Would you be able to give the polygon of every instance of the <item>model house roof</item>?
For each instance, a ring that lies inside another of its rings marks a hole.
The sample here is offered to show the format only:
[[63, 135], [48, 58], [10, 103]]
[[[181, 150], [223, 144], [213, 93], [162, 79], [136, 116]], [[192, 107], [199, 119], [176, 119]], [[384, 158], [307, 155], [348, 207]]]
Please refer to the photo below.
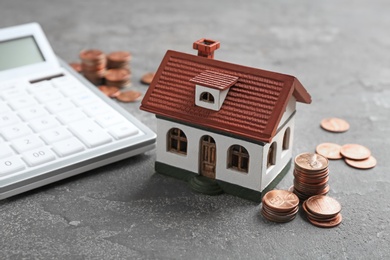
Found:
[[[195, 126], [263, 142], [269, 142], [276, 133], [277, 128], [291, 96], [295, 97], [298, 102], [311, 103], [311, 97], [299, 81], [293, 76], [263, 70], [229, 63], [204, 57], [168, 50], [142, 102], [141, 109], [154, 113], [159, 116]], [[229, 89], [220, 111], [216, 111], [195, 105], [195, 88], [197, 84], [219, 90]]]

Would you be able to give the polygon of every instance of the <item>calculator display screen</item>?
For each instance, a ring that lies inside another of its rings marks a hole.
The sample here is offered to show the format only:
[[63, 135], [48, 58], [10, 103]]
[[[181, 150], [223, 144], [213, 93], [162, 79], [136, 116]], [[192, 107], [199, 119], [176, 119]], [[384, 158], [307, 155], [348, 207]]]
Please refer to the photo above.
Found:
[[0, 71], [15, 68], [22, 66], [29, 65], [45, 61], [45, 60], [33, 36], [26, 36], [28, 37], [19, 38], [0, 42]]

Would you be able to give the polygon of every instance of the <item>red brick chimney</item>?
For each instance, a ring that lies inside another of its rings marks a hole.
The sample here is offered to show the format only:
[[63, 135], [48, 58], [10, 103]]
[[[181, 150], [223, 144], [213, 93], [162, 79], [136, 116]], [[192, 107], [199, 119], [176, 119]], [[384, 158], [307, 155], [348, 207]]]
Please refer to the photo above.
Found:
[[193, 43], [193, 49], [198, 50], [198, 56], [207, 57], [205, 58], [213, 59], [214, 57], [214, 51], [220, 48], [220, 43], [221, 42], [213, 40], [203, 38]]

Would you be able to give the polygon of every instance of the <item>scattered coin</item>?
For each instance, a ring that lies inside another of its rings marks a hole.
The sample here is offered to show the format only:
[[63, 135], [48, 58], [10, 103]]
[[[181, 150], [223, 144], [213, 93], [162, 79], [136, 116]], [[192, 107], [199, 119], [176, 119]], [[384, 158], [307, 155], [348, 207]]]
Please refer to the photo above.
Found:
[[297, 213], [299, 209], [299, 199], [294, 193], [284, 190], [274, 190], [267, 192], [264, 196], [262, 200], [262, 206], [261, 213], [263, 217], [271, 221], [281, 223], [289, 222], [295, 218]]
[[142, 93], [137, 91], [133, 91], [131, 90], [129, 91], [122, 92], [117, 96], [116, 97], [117, 99], [122, 102], [132, 102], [139, 101], [141, 99], [142, 95]]
[[362, 160], [355, 160], [347, 159], [346, 157], [345, 161], [347, 164], [353, 167], [360, 169], [369, 169], [375, 167], [377, 163], [376, 159], [372, 156], [370, 156], [366, 159]]
[[73, 69], [79, 73], [83, 72], [82, 71], [82, 68], [80, 63], [73, 62], [73, 63], [68, 64], [73, 68]]
[[141, 79], [141, 83], [148, 85], [150, 85], [153, 80], [155, 73], [151, 72], [144, 74]]
[[321, 127], [326, 130], [331, 132], [335, 132], [338, 133], [347, 131], [350, 128], [349, 123], [342, 119], [338, 118], [326, 118], [321, 121]]
[[100, 91], [104, 93], [106, 96], [111, 97], [117, 97], [120, 93], [119, 88], [114, 86], [108, 86], [102, 85], [98, 87]]
[[347, 144], [342, 146], [340, 151], [341, 155], [349, 159], [356, 160], [363, 160], [369, 158], [369, 157], [371, 154], [370, 150], [367, 148], [361, 145], [357, 144]]
[[322, 143], [316, 147], [316, 152], [321, 155], [329, 159], [341, 159], [342, 157], [341, 153], [340, 155], [341, 146], [337, 144], [331, 143]]

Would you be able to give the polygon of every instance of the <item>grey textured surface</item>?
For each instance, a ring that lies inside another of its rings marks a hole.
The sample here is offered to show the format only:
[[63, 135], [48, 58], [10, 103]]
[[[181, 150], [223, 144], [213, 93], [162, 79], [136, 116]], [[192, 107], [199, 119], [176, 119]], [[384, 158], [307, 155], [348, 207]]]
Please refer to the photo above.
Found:
[[[191, 192], [186, 183], [154, 173], [153, 166], [155, 155], [154, 151], [107, 166], [0, 202], [0, 259], [7, 259], [290, 259], [390, 259], [390, 180], [389, 175], [390, 55], [390, 2], [385, 0], [363, 1], [259, 1], [171, 1], [92, 1], [0, 0], [0, 28], [35, 21], [42, 25], [56, 53], [68, 62], [75, 61], [80, 49], [95, 47], [105, 51], [128, 50], [132, 52], [133, 87], [144, 92], [147, 88], [137, 83], [144, 72], [156, 70], [166, 50], [171, 49], [192, 53], [192, 42], [204, 36], [221, 41], [221, 48], [214, 56], [221, 60], [295, 75], [312, 95], [313, 104], [298, 106], [294, 150], [294, 154], [313, 150], [320, 142], [358, 143], [369, 147], [379, 163], [376, 168], [366, 171], [350, 168], [342, 161], [331, 161], [330, 195], [340, 201], [343, 207], [343, 222], [338, 228], [323, 229], [310, 225], [301, 214], [292, 222], [285, 224], [273, 224], [262, 219], [259, 215], [260, 205], [227, 195], [208, 197]], [[350, 121], [351, 129], [344, 134], [331, 134], [320, 129], [319, 123], [322, 118], [335, 116]], [[125, 108], [154, 130], [156, 126], [154, 116], [138, 110], [139, 104], [124, 104]], [[277, 187], [288, 188], [292, 183], [293, 177], [291, 171]]]

